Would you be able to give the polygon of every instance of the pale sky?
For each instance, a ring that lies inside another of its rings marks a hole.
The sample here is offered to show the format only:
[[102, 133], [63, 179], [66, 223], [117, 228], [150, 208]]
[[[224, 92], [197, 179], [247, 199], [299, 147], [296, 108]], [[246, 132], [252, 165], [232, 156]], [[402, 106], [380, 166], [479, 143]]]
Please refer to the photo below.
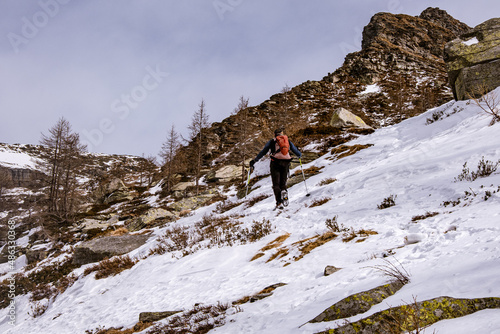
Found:
[[191, 117], [203, 98], [211, 122], [221, 121], [232, 113], [241, 94], [250, 99], [250, 105], [258, 105], [287, 85], [292, 87], [308, 80], [319, 80], [342, 65], [346, 53], [360, 50], [362, 29], [377, 11], [418, 15], [428, 7], [438, 7], [470, 26], [474, 26], [500, 13], [499, 1], [436, 0], [432, 1], [398, 0], [176, 0], [0, 0], [0, 142], [38, 144], [41, 136], [62, 117], [66, 118], [88, 146], [90, 151], [115, 154], [157, 155], [172, 124], [186, 137]]

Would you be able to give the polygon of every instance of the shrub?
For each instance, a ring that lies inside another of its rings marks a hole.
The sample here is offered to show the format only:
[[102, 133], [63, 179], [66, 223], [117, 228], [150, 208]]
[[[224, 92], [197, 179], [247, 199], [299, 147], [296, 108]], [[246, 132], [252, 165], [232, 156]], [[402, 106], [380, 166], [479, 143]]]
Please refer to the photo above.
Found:
[[127, 255], [123, 256], [118, 256], [111, 259], [106, 258], [97, 264], [92, 266], [85, 269], [84, 276], [96, 271], [95, 279], [100, 279], [116, 275], [125, 270], [132, 268], [138, 261], [138, 260], [130, 258], [130, 256]]
[[380, 209], [385, 209], [396, 205], [395, 201], [397, 197], [397, 195], [390, 195], [389, 197], [385, 198], [381, 204], [377, 206], [379, 210]]
[[420, 220], [423, 220], [428, 218], [433, 217], [439, 214], [438, 212], [427, 212], [423, 215], [421, 215], [413, 216], [411, 220], [412, 222], [416, 222]]
[[384, 260], [385, 264], [383, 265], [379, 265], [371, 267], [381, 272], [384, 276], [388, 278], [390, 282], [399, 282], [404, 285], [410, 282], [410, 275], [409, 273], [400, 262], [395, 259], [397, 265], [388, 260]]
[[332, 219], [328, 218], [325, 222], [326, 227], [330, 230], [335, 233], [339, 233], [345, 231], [345, 229], [343, 225], [342, 224], [342, 228], [339, 226], [337, 220], [338, 216], [336, 214]]
[[[156, 325], [149, 330], [147, 334], [179, 333], [191, 333], [202, 334], [207, 333], [213, 329], [224, 325], [225, 321], [226, 313], [230, 306], [219, 302], [217, 305], [195, 305], [192, 310], [188, 310], [179, 315], [176, 315], [169, 318], [166, 323]], [[234, 308], [237, 312], [242, 309]]]
[[500, 159], [496, 163], [488, 160], [484, 160], [484, 155], [478, 163], [477, 167], [477, 171], [471, 171], [467, 166], [467, 162], [464, 163], [462, 171], [460, 175], [455, 178], [455, 182], [460, 181], [473, 181], [480, 177], [485, 177], [490, 175], [494, 173], [497, 169], [500, 164]]
[[490, 115], [493, 116], [490, 125], [492, 125], [500, 121], [500, 107], [499, 109], [500, 101], [500, 97], [496, 92], [492, 91], [489, 92], [489, 87], [484, 84], [478, 84], [475, 88], [471, 94], [467, 94], [468, 98], [472, 99], [477, 106], [481, 108], [481, 110]]
[[252, 225], [250, 229], [244, 229], [243, 232], [243, 241], [245, 240], [249, 242], [254, 242], [259, 240], [272, 232], [273, 229], [271, 224], [270, 221], [263, 218], [262, 222], [256, 221], [254, 220]]
[[426, 124], [428, 125], [457, 113], [458, 113], [464, 110], [464, 108], [459, 106], [455, 106], [451, 112], [445, 113], [451, 106], [449, 106], [442, 110], [438, 110], [432, 113], [431, 118], [427, 118], [426, 120]]
[[257, 203], [271, 196], [272, 195], [267, 195], [263, 194], [252, 198], [247, 201], [246, 207], [251, 207], [253, 206]]
[[225, 200], [217, 204], [216, 209], [215, 211], [220, 214], [224, 213], [242, 204], [243, 203], [239, 201], [233, 202]]
[[149, 255], [158, 254], [163, 254], [167, 252], [179, 252], [183, 257], [194, 253], [200, 249], [216, 247], [231, 246], [237, 243], [243, 244], [256, 241], [273, 232], [273, 228], [269, 220], [264, 219], [260, 222], [255, 220], [249, 228], [240, 227], [241, 223], [233, 217], [209, 215], [204, 217], [192, 227], [182, 226], [172, 227], [166, 230], [164, 234], [158, 238], [158, 244], [155, 249], [150, 250]]

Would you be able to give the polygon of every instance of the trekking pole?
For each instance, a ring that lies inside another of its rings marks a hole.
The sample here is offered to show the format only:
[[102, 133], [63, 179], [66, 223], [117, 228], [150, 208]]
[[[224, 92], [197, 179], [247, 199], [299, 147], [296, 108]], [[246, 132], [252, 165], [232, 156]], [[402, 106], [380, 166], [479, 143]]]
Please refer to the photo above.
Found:
[[308, 192], [305, 176], [302, 165], [301, 159], [299, 157], [299, 161], [303, 177], [306, 190], [306, 197], [310, 196], [310, 193]]
[[248, 171], [248, 175], [247, 180], [246, 189], [245, 198], [247, 197], [249, 184], [251, 171], [254, 168], [250, 167]]

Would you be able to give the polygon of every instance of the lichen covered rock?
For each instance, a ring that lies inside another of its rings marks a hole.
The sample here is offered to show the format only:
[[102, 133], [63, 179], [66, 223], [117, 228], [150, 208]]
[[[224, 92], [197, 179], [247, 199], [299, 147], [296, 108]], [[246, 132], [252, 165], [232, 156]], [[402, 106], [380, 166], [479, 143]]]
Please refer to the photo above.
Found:
[[341, 333], [346, 334], [399, 333], [404, 333], [428, 326], [442, 320], [462, 317], [484, 309], [500, 308], [500, 298], [457, 299], [450, 297], [440, 297], [433, 299], [392, 308], [377, 313], [356, 322], [349, 323], [343, 326], [325, 331], [317, 334], [327, 333], [332, 334]]
[[469, 32], [466, 33], [446, 44], [444, 51], [444, 58], [446, 62], [449, 78], [450, 85], [457, 100], [463, 100], [469, 98], [470, 95], [477, 95], [477, 87], [482, 86], [480, 93], [485, 93], [495, 88], [500, 85], [500, 18], [493, 18], [477, 26]]
[[392, 283], [386, 284], [367, 291], [352, 295], [338, 302], [310, 321], [312, 323], [337, 320], [353, 316], [367, 311], [374, 305], [378, 304], [388, 297], [397, 292], [404, 284], [398, 281]]

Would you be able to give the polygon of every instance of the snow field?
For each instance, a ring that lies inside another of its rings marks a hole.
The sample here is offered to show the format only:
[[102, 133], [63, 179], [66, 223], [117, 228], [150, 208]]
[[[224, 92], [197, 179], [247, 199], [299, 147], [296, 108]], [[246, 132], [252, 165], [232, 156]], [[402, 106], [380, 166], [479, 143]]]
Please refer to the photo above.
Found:
[[[311, 197], [306, 197], [304, 183], [289, 188], [290, 205], [282, 212], [272, 211], [274, 200], [272, 196], [249, 208], [240, 205], [224, 214], [242, 214], [240, 221], [249, 226], [255, 221], [270, 220], [277, 231], [253, 244], [201, 250], [194, 254], [179, 259], [173, 258], [168, 254], [151, 256], [118, 275], [101, 280], [95, 280], [92, 274], [81, 278], [54, 301], [43, 315], [37, 318], [29, 316], [30, 307], [25, 296], [17, 297], [17, 326], [11, 327], [6, 321], [0, 322], [0, 330], [5, 333], [80, 333], [98, 326], [131, 328], [136, 323], [140, 312], [189, 309], [196, 303], [215, 304], [219, 302], [228, 303], [256, 293], [268, 286], [277, 283], [288, 284], [276, 289], [272, 296], [256, 302], [240, 305], [242, 312], [231, 310], [223, 327], [215, 329], [213, 333], [312, 333], [335, 327], [344, 321], [325, 323], [305, 324], [325, 309], [347, 296], [384, 284], [387, 280], [375, 266], [384, 264], [384, 259], [400, 263], [410, 274], [411, 282], [394, 295], [362, 314], [348, 319], [354, 321], [392, 306], [443, 296], [459, 298], [500, 297], [500, 224], [500, 192], [493, 193], [500, 185], [500, 172], [473, 182], [454, 182], [466, 161], [473, 171], [481, 158], [497, 162], [500, 158], [499, 123], [489, 127], [491, 118], [472, 104], [452, 102], [394, 126], [383, 128], [349, 143], [374, 145], [351, 156], [336, 161], [328, 154], [302, 167], [325, 166], [321, 173], [306, 180]], [[298, 254], [292, 243], [327, 232], [325, 221], [336, 216], [339, 224], [355, 230], [368, 229], [378, 232], [362, 242], [343, 242], [341, 236], [312, 251], [299, 261], [293, 261], [293, 256]], [[439, 322], [425, 332], [450, 333], [500, 333], [500, 310], [486, 310], [461, 318]], [[265, 245], [286, 232], [291, 235], [282, 245], [291, 249], [289, 256], [267, 262], [273, 249], [257, 260], [249, 261]], [[196, 211], [193, 216], [183, 218], [174, 224], [190, 226], [215, 209], [215, 204]], [[438, 108], [450, 110], [460, 106], [463, 110], [428, 125], [425, 120]], [[257, 182], [249, 197], [272, 193], [269, 177]], [[154, 246], [156, 237], [165, 231], [157, 228], [148, 243], [129, 255], [134, 256], [144, 255]], [[390, 195], [396, 195], [395, 206], [381, 210], [376, 207]], [[323, 271], [328, 264], [343, 269], [325, 278]], [[331, 199], [319, 207], [308, 208], [312, 201], [324, 197]], [[264, 174], [268, 161], [256, 163], [256, 175]], [[414, 222], [412, 217], [436, 211], [434, 216]], [[322, 186], [317, 185], [326, 178], [337, 178], [335, 182]], [[445, 201], [456, 201], [460, 197], [461, 204], [444, 206]], [[484, 201], [485, 191], [492, 191], [491, 197]], [[0, 320], [6, 317], [6, 310], [0, 310]], [[477, 194], [466, 197], [465, 191]]]

